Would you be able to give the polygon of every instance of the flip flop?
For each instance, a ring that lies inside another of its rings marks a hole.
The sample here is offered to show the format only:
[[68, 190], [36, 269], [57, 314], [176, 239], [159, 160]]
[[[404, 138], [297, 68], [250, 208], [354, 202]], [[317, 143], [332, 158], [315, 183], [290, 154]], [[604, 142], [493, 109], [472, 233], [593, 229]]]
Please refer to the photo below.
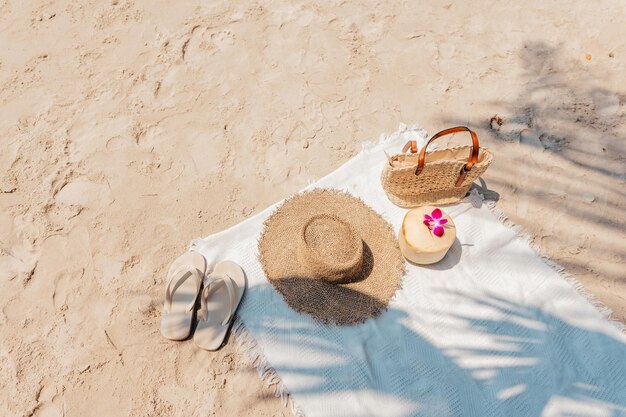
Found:
[[194, 341], [200, 348], [211, 351], [217, 350], [222, 344], [244, 293], [246, 286], [246, 277], [242, 268], [233, 261], [224, 261], [217, 264], [211, 274], [207, 275], [204, 282], [204, 288], [201, 295], [201, 307], [199, 311], [199, 321], [194, 336]]
[[182, 255], [173, 262], [168, 271], [160, 329], [163, 337], [172, 340], [183, 340], [189, 337], [192, 328], [194, 306], [206, 271], [206, 260], [200, 253], [191, 251]]

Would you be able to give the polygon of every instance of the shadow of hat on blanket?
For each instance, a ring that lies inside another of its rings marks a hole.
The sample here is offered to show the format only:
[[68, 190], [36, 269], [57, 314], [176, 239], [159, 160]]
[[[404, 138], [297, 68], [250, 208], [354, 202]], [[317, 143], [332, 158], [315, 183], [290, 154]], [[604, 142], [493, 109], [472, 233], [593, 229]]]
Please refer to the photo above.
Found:
[[[572, 325], [538, 307], [522, 305], [491, 295], [478, 296], [451, 292], [462, 308], [453, 312], [436, 312], [431, 308], [418, 311], [419, 322], [411, 322], [406, 312], [392, 307], [378, 317], [356, 326], [324, 325], [290, 309], [269, 284], [250, 288], [247, 297], [255, 314], [246, 314], [244, 324], [259, 337], [278, 341], [285, 351], [280, 363], [272, 364], [279, 376], [296, 375], [301, 377], [299, 386], [286, 387], [295, 397], [296, 404], [303, 399], [322, 401], [329, 399], [324, 394], [354, 395], [359, 405], [350, 416], [440, 416], [449, 415], [538, 416], [546, 412], [551, 415], [562, 415], [574, 412], [581, 416], [626, 416], [626, 341], [597, 331]], [[480, 307], [483, 319], [458, 313], [470, 309]], [[441, 332], [456, 332], [457, 336], [442, 344]], [[272, 301], [261, 304], [258, 300], [268, 300], [268, 293], [273, 293]], [[430, 321], [428, 333], [418, 330]], [[338, 414], [329, 408], [327, 416]]]

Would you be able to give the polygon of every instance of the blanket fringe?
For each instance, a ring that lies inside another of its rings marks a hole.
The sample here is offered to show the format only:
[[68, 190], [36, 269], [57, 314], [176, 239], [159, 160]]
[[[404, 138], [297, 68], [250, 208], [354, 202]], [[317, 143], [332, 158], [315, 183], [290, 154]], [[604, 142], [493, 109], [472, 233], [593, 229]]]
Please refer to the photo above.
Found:
[[241, 320], [237, 316], [237, 319], [233, 326], [233, 332], [235, 339], [237, 350], [242, 353], [248, 360], [250, 365], [255, 367], [266, 388], [270, 388], [274, 393], [275, 397], [280, 398], [284, 407], [289, 407], [294, 417], [306, 417], [302, 410], [293, 402], [293, 399], [275, 369], [268, 362], [261, 348], [250, 334]]
[[505, 213], [497, 206], [495, 201], [485, 200], [481, 193], [477, 193], [483, 202], [498, 219], [501, 223], [510, 228], [516, 233], [517, 237], [523, 241], [532, 249], [534, 253], [571, 285], [586, 299], [613, 325], [622, 333], [626, 333], [626, 324], [611, 316], [613, 313], [611, 309], [601, 301], [597, 299], [595, 295], [590, 292], [572, 275], [564, 270], [565, 268], [552, 260], [541, 252], [539, 246], [534, 243], [533, 237], [524, 232], [522, 227], [511, 221]]

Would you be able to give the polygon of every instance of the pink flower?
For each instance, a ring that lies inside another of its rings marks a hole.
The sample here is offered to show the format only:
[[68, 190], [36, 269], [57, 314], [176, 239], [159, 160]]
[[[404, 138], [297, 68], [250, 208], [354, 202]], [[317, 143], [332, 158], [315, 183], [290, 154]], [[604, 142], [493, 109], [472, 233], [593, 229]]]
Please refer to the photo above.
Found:
[[443, 226], [447, 223], [447, 219], [442, 218], [442, 212], [439, 208], [435, 208], [430, 215], [426, 214], [424, 215], [424, 219], [423, 223], [433, 232], [433, 234], [439, 237], [443, 236], [444, 232], [444, 228]]

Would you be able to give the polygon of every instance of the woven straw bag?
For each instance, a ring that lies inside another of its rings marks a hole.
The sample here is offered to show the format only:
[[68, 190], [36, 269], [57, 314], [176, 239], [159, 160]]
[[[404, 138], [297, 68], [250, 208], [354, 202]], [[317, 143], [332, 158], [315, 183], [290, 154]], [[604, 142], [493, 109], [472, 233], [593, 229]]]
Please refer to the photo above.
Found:
[[[460, 126], [444, 130], [431, 137], [418, 154], [415, 140], [407, 142], [401, 153], [391, 156], [381, 175], [382, 186], [388, 197], [395, 204], [402, 207], [411, 207], [454, 203], [465, 197], [474, 180], [484, 173], [493, 160], [493, 155], [488, 149], [479, 147], [478, 137], [475, 132], [464, 126]], [[428, 145], [439, 137], [463, 131], [470, 132], [472, 139], [472, 145], [440, 149], [426, 153]]]

